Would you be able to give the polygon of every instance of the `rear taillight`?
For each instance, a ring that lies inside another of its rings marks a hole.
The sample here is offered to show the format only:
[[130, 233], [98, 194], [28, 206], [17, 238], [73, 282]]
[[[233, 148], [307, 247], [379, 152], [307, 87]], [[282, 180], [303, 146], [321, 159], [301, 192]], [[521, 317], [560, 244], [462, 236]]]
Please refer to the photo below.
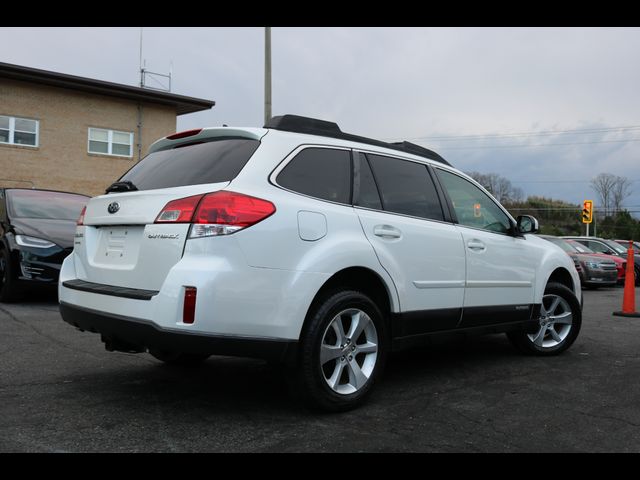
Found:
[[188, 130], [180, 132], [167, 136], [166, 138], [170, 140], [174, 140], [183, 138], [196, 135], [200, 133], [203, 129], [190, 129], [192, 130]]
[[201, 201], [193, 218], [193, 224], [190, 234], [191, 238], [210, 236], [227, 235], [260, 222], [271, 215], [276, 211], [274, 204], [266, 200], [230, 191], [220, 191], [205, 195]]
[[203, 195], [195, 195], [197, 196], [188, 197], [172, 201], [167, 204], [156, 218], [155, 223], [190, 223], [194, 212]]
[[271, 215], [276, 211], [274, 204], [266, 200], [230, 191], [219, 191], [210, 194], [193, 196], [172, 201], [167, 204], [156, 218], [155, 223], [193, 223], [189, 237], [194, 238], [212, 236], [227, 235], [260, 222]]
[[185, 287], [183, 307], [183, 323], [189, 324], [193, 324], [195, 319], [195, 311], [196, 303], [197, 291], [196, 287]]
[[86, 211], [86, 207], [85, 205], [82, 209], [80, 214], [76, 222], [77, 226], [83, 226], [84, 224], [85, 213]]

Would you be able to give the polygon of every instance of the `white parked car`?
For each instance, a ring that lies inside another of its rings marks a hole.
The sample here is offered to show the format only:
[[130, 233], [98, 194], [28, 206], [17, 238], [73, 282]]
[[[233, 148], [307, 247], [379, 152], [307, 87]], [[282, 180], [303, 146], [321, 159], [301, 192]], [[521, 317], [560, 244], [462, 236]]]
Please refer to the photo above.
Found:
[[147, 156], [108, 189], [108, 193], [91, 199], [78, 222], [73, 253], [64, 261], [58, 286], [62, 319], [82, 330], [99, 333], [108, 350], [146, 352], [165, 362], [191, 364], [216, 354], [273, 359], [294, 367], [292, 377], [309, 404], [328, 410], [342, 410], [358, 406], [374, 388], [390, 351], [422, 343], [428, 336], [444, 332], [505, 332], [519, 349], [538, 356], [562, 353], [575, 341], [581, 326], [580, 279], [570, 258], [557, 246], [528, 234], [537, 231], [537, 221], [528, 215], [515, 219], [481, 186], [433, 152], [407, 142], [392, 144], [343, 133], [335, 123], [287, 115], [273, 118], [264, 128], [211, 128], [178, 133], [154, 142]]

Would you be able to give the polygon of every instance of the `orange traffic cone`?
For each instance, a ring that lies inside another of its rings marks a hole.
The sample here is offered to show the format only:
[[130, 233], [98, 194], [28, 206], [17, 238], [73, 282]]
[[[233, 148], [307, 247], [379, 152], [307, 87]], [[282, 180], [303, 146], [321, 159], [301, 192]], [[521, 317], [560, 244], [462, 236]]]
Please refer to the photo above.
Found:
[[634, 262], [634, 251], [631, 239], [629, 242], [629, 248], [627, 252], [627, 264], [626, 269], [624, 290], [622, 311], [613, 312], [613, 316], [634, 317], [640, 317], [640, 313], [635, 311], [635, 285]]

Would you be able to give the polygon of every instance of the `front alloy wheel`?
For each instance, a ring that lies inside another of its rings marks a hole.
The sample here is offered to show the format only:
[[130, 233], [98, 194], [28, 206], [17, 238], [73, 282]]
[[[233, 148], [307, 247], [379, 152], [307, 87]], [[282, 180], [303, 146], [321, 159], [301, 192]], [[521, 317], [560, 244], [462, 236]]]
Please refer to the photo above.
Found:
[[540, 328], [536, 333], [528, 335], [530, 341], [541, 348], [552, 348], [561, 344], [567, 337], [571, 330], [573, 319], [573, 315], [569, 303], [563, 298], [556, 294], [549, 293], [543, 296], [539, 321]]
[[507, 334], [510, 341], [520, 350], [524, 353], [541, 356], [556, 355], [569, 348], [577, 338], [581, 327], [581, 309], [580, 304], [572, 291], [564, 285], [556, 283], [548, 283], [543, 296], [536, 330], [532, 333], [521, 331], [511, 332]]

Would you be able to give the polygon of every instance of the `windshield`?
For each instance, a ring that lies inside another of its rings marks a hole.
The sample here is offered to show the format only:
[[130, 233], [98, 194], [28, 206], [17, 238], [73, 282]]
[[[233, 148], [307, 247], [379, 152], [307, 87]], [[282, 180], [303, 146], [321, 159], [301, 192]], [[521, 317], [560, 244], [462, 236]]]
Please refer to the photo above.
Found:
[[[616, 243], [621, 246], [624, 249], [625, 253], [629, 248], [629, 242], [624, 240], [616, 240]], [[633, 253], [638, 253], [638, 247], [635, 243], [631, 243], [631, 248], [633, 248]]]
[[7, 196], [9, 212], [10, 216], [16, 218], [50, 219], [59, 220], [77, 220], [83, 207], [85, 206], [89, 198], [83, 195], [49, 191], [12, 189], [7, 191]]
[[604, 240], [604, 243], [614, 250], [615, 251], [620, 254], [626, 254], [628, 250], [624, 247], [623, 247], [618, 243], [614, 241]]
[[138, 190], [146, 190], [212, 183], [227, 182], [235, 178], [242, 169], [259, 146], [260, 141], [243, 138], [220, 138], [212, 141], [176, 147], [172, 149], [159, 151], [149, 154], [120, 178], [120, 182], [130, 182]]
[[558, 238], [547, 237], [543, 237], [544, 239], [561, 247], [565, 252], [572, 253], [576, 253], [576, 249], [570, 244], [565, 240]]
[[581, 243], [577, 241], [571, 240], [566, 240], [574, 249], [580, 253], [592, 254], [597, 252], [595, 252]]

